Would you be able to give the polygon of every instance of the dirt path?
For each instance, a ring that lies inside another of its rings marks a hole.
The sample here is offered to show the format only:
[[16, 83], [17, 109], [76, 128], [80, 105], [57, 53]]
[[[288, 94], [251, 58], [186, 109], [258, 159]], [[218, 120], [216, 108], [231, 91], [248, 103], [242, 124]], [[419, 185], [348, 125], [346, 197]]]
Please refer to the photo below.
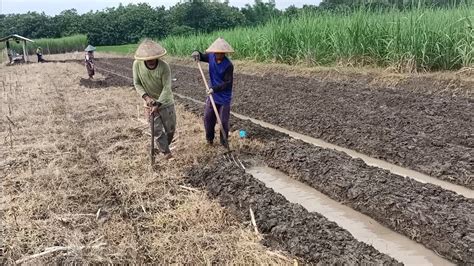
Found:
[[[474, 140], [472, 134], [474, 112], [472, 94], [472, 89], [456, 89], [456, 83], [447, 84], [427, 81], [420, 77], [418, 87], [415, 79], [405, 84], [408, 89], [401, 87], [372, 87], [361, 82], [352, 83], [331, 79], [326, 80], [303, 77], [282, 77], [280, 73], [268, 74], [261, 76], [236, 74], [235, 81], [234, 111], [342, 146], [406, 167], [470, 188], [474, 188], [474, 171], [471, 159], [474, 155]], [[175, 83], [176, 91], [191, 97], [204, 98], [203, 90], [195, 89], [201, 86], [197, 69], [173, 64], [173, 72], [178, 79]], [[122, 74], [130, 74], [132, 59], [108, 59], [106, 63], [123, 66]]]

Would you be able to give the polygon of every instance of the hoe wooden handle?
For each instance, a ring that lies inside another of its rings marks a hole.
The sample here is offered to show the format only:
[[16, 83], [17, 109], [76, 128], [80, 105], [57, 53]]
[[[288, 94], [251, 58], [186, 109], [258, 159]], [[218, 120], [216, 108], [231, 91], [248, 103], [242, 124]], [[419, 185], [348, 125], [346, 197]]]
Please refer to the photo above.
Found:
[[150, 160], [152, 168], [155, 162], [154, 144], [154, 139], [155, 135], [154, 128], [154, 121], [155, 115], [152, 111], [149, 117], [150, 121], [151, 136], [150, 153]]
[[[222, 123], [214, 100], [212, 94], [209, 95], [209, 96], [215, 115], [220, 126], [220, 128], [226, 148], [230, 151], [230, 148], [224, 128]], [[209, 91], [209, 86], [207, 82], [207, 80], [202, 69], [201, 65], [199, 61], [197, 61], [198, 67], [199, 69], [206, 88], [206, 92]]]

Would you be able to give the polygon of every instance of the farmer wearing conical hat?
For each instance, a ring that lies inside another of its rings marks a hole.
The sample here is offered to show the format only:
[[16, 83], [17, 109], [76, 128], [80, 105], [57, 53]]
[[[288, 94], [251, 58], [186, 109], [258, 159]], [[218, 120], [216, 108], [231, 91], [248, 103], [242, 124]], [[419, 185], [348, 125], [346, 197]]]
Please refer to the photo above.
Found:
[[42, 49], [39, 45], [36, 50], [37, 60], [38, 58], [38, 63], [42, 62], [44, 61], [42, 57]]
[[94, 62], [94, 56], [93, 52], [94, 52], [96, 48], [91, 45], [88, 45], [85, 49], [86, 54], [85, 55], [85, 64], [88, 74], [89, 78], [92, 79], [95, 73]]
[[171, 73], [169, 65], [161, 59], [166, 53], [165, 49], [157, 43], [151, 40], [145, 40], [139, 46], [135, 54], [135, 60], [133, 64], [133, 80], [135, 88], [140, 97], [144, 100], [149, 109], [149, 115], [154, 114], [154, 121], [155, 143], [159, 149], [155, 152], [162, 152], [166, 160], [172, 158], [170, 146], [174, 136], [176, 125], [176, 115], [173, 94], [171, 88]]
[[[226, 135], [225, 139], [221, 135], [220, 140], [221, 144], [225, 146], [224, 141], [228, 139], [230, 112], [230, 107], [232, 98], [233, 78], [233, 72], [234, 68], [232, 63], [226, 55], [226, 54], [234, 52], [233, 48], [223, 38], [219, 38], [207, 49], [205, 54], [198, 51], [192, 52], [192, 57], [197, 61], [209, 62], [209, 72], [211, 84], [208, 94], [213, 96]], [[209, 145], [213, 145], [216, 120], [217, 120], [210, 101], [208, 97], [206, 101], [204, 116], [204, 122], [206, 134], [206, 139]]]

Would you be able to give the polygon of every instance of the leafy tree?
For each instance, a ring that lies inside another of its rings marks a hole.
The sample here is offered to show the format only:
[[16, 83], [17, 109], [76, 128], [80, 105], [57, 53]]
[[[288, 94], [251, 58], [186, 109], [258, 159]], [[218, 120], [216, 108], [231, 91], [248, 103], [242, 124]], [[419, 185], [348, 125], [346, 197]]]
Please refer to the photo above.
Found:
[[136, 5], [130, 4], [126, 6], [120, 5], [116, 8], [109, 8], [103, 11], [85, 14], [85, 22], [84, 26], [88, 36], [89, 42], [95, 45], [111, 45], [118, 44], [135, 43], [144, 37], [154, 37], [161, 38], [165, 36], [169, 33], [170, 23], [167, 13], [164, 7], [153, 8], [149, 5], [144, 3]]
[[248, 25], [254, 26], [255, 25], [262, 24], [268, 21], [273, 17], [281, 16], [282, 12], [276, 8], [275, 0], [269, 0], [268, 2], [264, 2], [261, 0], [255, 0], [254, 4], [252, 5], [247, 4], [241, 11], [245, 17]]
[[60, 14], [56, 16], [51, 19], [51, 24], [57, 26], [58, 33], [56, 37], [68, 36], [85, 32], [82, 28], [81, 21], [81, 16], [78, 14], [76, 9], [71, 9], [67, 10], [63, 10]]
[[31, 37], [32, 38], [38, 38], [51, 35], [55, 35], [56, 31], [49, 21], [49, 17], [44, 14], [45, 13], [40, 14], [36, 12], [29, 12], [25, 14], [16, 14], [3, 16], [1, 17], [2, 31], [2, 36], [12, 34], [18, 34]]
[[195, 30], [194, 28], [188, 26], [184, 26], [183, 25], [179, 26], [176, 26], [171, 30], [170, 35], [179, 36], [185, 35], [189, 35], [194, 34]]
[[180, 31], [177, 29], [188, 29], [186, 30], [194, 29], [194, 32], [210, 32], [215, 30], [232, 28], [242, 24], [245, 19], [244, 17], [237, 8], [230, 7], [227, 2], [223, 3], [207, 1], [191, 1], [184, 3], [180, 3], [171, 8], [170, 13], [174, 27], [179, 28], [172, 31]]
[[301, 10], [293, 5], [292, 5], [290, 6], [284, 11], [284, 15], [288, 17], [297, 17], [299, 15], [300, 11]]

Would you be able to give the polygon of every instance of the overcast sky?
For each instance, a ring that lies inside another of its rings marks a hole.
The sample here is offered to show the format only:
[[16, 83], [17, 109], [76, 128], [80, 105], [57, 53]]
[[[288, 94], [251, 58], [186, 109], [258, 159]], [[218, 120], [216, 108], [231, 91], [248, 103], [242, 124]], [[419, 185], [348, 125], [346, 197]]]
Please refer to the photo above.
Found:
[[[84, 13], [93, 10], [101, 10], [107, 7], [116, 7], [120, 2], [124, 4], [146, 2], [153, 6], [162, 6], [169, 7], [175, 5], [179, 0], [102, 0], [98, 1], [94, 0], [81, 0], [83, 1], [75, 0], [0, 0], [0, 14], [21, 13], [25, 13], [29, 11], [44, 12], [49, 15], [55, 15], [59, 13], [63, 10], [75, 8], [80, 13]], [[318, 5], [322, 0], [276, 0], [277, 8], [284, 9], [291, 5], [299, 7], [303, 6], [305, 4], [311, 4]], [[242, 7], [248, 3], [252, 4], [255, 0], [229, 0], [231, 6]]]

